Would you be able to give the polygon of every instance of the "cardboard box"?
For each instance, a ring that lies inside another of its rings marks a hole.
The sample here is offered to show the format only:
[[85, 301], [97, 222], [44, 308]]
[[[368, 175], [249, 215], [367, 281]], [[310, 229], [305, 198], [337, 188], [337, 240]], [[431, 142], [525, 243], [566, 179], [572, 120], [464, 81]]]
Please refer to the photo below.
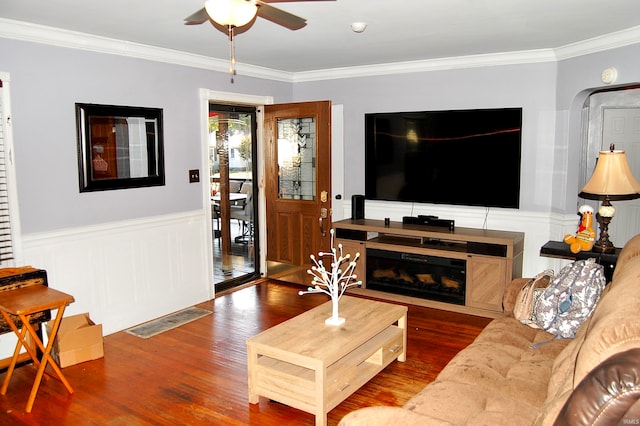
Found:
[[[52, 349], [52, 356], [61, 368], [104, 357], [102, 326], [101, 324], [97, 325], [91, 320], [88, 313], [84, 313], [67, 317], [63, 317]], [[50, 335], [53, 321], [49, 321], [46, 325], [48, 335]]]

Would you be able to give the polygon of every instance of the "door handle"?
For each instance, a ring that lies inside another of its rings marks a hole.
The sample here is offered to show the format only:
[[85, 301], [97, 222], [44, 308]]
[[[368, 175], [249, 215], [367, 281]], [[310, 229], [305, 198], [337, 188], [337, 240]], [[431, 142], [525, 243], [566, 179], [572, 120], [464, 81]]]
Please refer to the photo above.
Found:
[[320, 211], [319, 224], [320, 230], [322, 237], [326, 237], [326, 232], [323, 225], [325, 223], [323, 222], [328, 216], [328, 212], [327, 208], [321, 208]]

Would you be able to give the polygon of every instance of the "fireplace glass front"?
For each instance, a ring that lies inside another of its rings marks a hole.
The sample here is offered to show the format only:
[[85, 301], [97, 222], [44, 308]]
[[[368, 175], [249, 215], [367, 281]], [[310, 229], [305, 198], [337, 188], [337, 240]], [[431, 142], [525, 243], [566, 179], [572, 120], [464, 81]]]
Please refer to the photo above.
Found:
[[462, 259], [454, 259], [375, 249], [367, 249], [366, 264], [366, 288], [371, 289], [455, 304], [464, 305], [465, 301], [466, 261]]

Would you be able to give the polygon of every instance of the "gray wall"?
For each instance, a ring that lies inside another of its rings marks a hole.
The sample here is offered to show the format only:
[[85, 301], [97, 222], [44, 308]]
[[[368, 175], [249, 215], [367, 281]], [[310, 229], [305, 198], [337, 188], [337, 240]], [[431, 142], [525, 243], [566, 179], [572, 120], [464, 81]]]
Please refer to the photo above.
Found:
[[333, 80], [296, 84], [294, 97], [298, 100], [326, 98], [338, 104], [344, 104], [345, 150], [344, 154], [349, 160], [345, 173], [345, 197], [364, 192], [364, 114], [370, 112], [408, 111], [480, 108], [523, 107], [523, 121], [521, 199], [521, 209], [544, 211], [549, 211], [551, 195], [547, 189], [551, 186], [552, 171], [551, 165], [544, 161], [552, 147], [555, 124], [555, 106], [556, 64], [554, 62], [511, 66], [501, 66], [450, 70], [350, 79]]
[[[617, 85], [640, 81], [640, 49], [639, 45], [552, 62], [445, 70], [384, 76], [329, 80], [291, 84], [240, 76], [230, 85], [228, 74], [142, 60], [4, 39], [0, 39], [0, 70], [10, 72], [12, 80], [12, 106], [22, 230], [29, 233], [198, 209], [202, 208], [201, 186], [188, 184], [187, 170], [201, 165], [199, 88], [274, 97], [276, 102], [328, 99], [344, 106], [344, 156], [350, 160], [345, 163], [345, 199], [364, 190], [364, 112], [504, 107], [524, 107], [521, 209], [527, 211], [573, 213], [576, 209], [580, 150], [580, 107], [590, 90], [602, 86], [600, 72], [613, 65], [620, 71]], [[74, 102], [83, 102], [158, 107], [164, 109], [166, 186], [82, 194], [78, 190]]]
[[[239, 76], [232, 86], [228, 74], [181, 66], [0, 38], [0, 70], [10, 73], [13, 132], [22, 232], [25, 234], [202, 209], [202, 190], [200, 185], [188, 184], [188, 170], [201, 167], [200, 111], [199, 88], [212, 90], [271, 96], [279, 103], [291, 100], [292, 84]], [[75, 107], [76, 102], [163, 108], [166, 186], [85, 193], [79, 193]]]
[[578, 180], [582, 145], [581, 130], [581, 111], [583, 102], [591, 92], [604, 86], [600, 78], [602, 70], [612, 66], [617, 68], [619, 77], [615, 85], [625, 85], [640, 81], [640, 44], [567, 59], [555, 62], [437, 71], [387, 76], [332, 80], [296, 84], [294, 88], [295, 100], [316, 99], [330, 99], [335, 103], [344, 105], [345, 148], [344, 155], [349, 161], [345, 171], [345, 198], [364, 192], [364, 114], [369, 112], [502, 107], [523, 106], [523, 136], [521, 210], [574, 214], [577, 210], [579, 186]]
[[615, 67], [618, 72], [618, 79], [612, 86], [623, 86], [640, 84], [640, 44], [639, 44], [564, 60], [558, 62], [557, 109], [558, 123], [555, 141], [557, 157], [554, 167], [559, 176], [566, 173], [566, 195], [554, 192], [554, 200], [553, 207], [560, 211], [576, 211], [578, 204], [582, 204], [574, 194], [579, 193], [580, 163], [583, 153], [581, 119], [581, 112], [583, 105], [589, 94], [596, 90], [611, 87], [603, 85], [601, 78], [601, 71], [609, 67]]

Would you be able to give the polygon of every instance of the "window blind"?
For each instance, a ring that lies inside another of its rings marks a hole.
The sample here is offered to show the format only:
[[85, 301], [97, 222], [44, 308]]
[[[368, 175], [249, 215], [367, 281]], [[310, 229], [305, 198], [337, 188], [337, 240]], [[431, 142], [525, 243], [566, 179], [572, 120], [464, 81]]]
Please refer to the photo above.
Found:
[[6, 127], [9, 123], [9, 118], [5, 116], [5, 104], [4, 99], [5, 95], [2, 80], [0, 80], [0, 267], [13, 266], [14, 255], [9, 198], [8, 171], [8, 165], [9, 159], [7, 150]]

